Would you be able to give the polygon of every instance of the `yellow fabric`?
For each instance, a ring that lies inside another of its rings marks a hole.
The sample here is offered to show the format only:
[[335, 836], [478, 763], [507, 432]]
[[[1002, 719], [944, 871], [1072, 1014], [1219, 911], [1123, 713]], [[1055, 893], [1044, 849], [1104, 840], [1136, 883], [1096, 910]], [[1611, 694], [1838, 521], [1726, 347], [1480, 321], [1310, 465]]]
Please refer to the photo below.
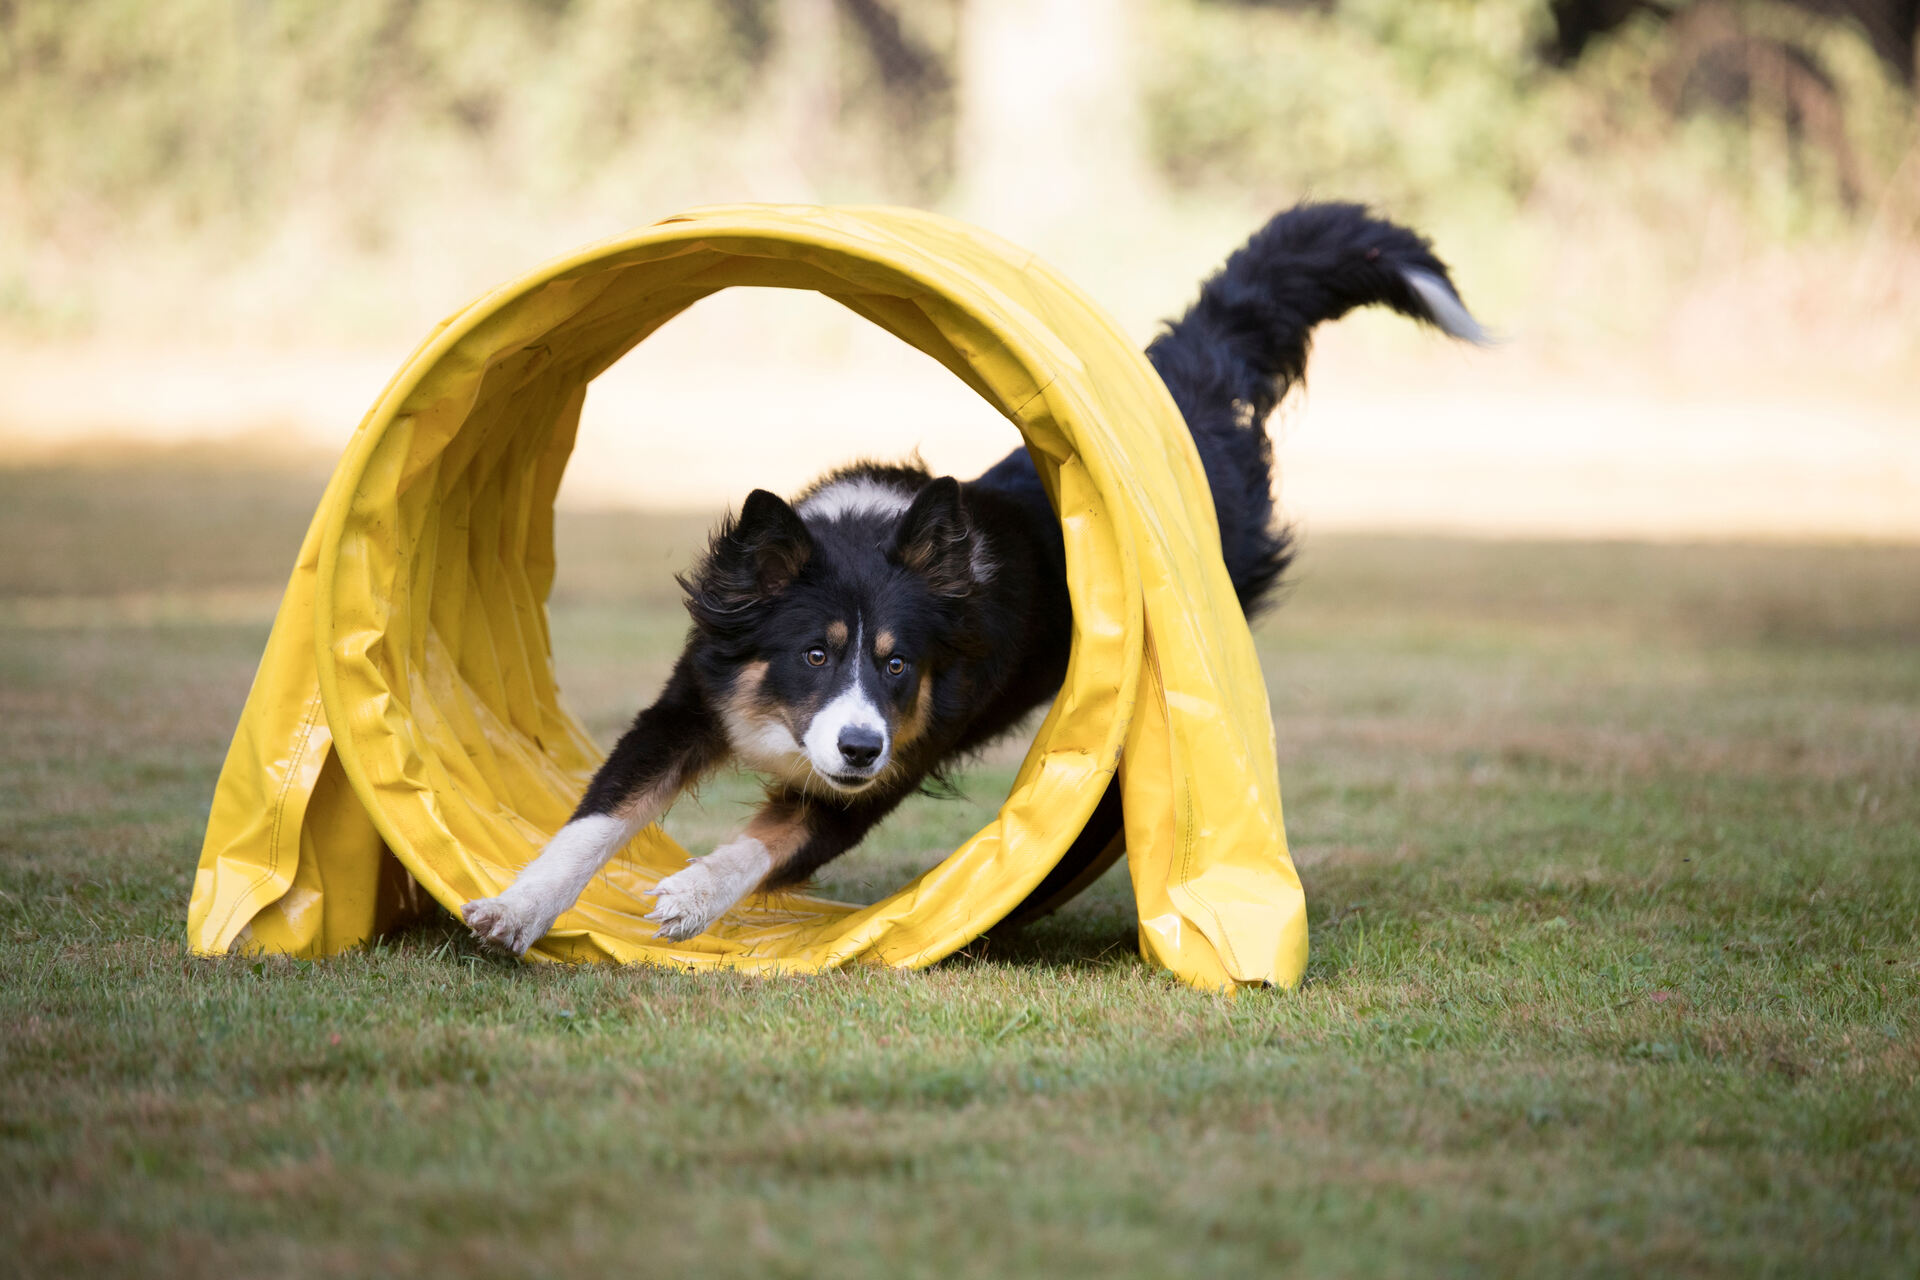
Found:
[[373, 937], [405, 908], [410, 876], [447, 909], [500, 892], [567, 818], [599, 754], [557, 698], [544, 605], [553, 574], [552, 506], [590, 380], [692, 302], [727, 286], [799, 287], [827, 295], [939, 360], [1019, 427], [1060, 512], [1076, 622], [1069, 674], [997, 818], [940, 864], [880, 903], [858, 908], [795, 892], [749, 899], [700, 938], [668, 944], [644, 921], [653, 885], [690, 856], [656, 826], [643, 832], [529, 954], [532, 959], [729, 965], [756, 970], [812, 970], [856, 960], [920, 967], [952, 953], [998, 921], [1040, 882], [1082, 826], [1117, 765], [1143, 954], [1197, 986], [1297, 982], [1308, 952], [1304, 898], [1285, 846], [1269, 709], [1254, 647], [1218, 551], [1217, 526], [1200, 462], [1176, 407], [1149, 365], [1094, 303], [1032, 256], [967, 225], [912, 210], [737, 205], [699, 210], [551, 262], [489, 294], [441, 325], [399, 372], [353, 437], [309, 530], [218, 785], [189, 911], [189, 942], [199, 952], [262, 949], [314, 957]]

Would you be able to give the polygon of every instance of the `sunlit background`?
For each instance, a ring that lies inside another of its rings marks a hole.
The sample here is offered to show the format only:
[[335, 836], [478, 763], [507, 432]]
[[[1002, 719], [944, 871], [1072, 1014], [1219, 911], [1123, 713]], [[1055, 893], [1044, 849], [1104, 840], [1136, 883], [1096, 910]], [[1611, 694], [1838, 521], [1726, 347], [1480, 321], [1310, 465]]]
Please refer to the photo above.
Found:
[[[1625, 0], [514, 0], [16, 0], [0, 5], [0, 462], [213, 440], [233, 449], [330, 456], [435, 321], [548, 257], [701, 204], [747, 200], [910, 204], [963, 216], [1040, 251], [1146, 339], [1234, 244], [1278, 208], [1306, 196], [1361, 199], [1431, 235], [1499, 346], [1460, 351], [1391, 317], [1356, 317], [1324, 333], [1308, 387], [1278, 422], [1284, 504], [1308, 527], [1675, 537], [1913, 538], [1920, 535], [1920, 148], [1914, 99], [1916, 7], [1905, 0], [1643, 4]], [[567, 502], [710, 510], [757, 485], [788, 489], [849, 454], [923, 454], [964, 475], [1016, 442], [1012, 430], [933, 364], [820, 298], [753, 291], [703, 301], [601, 381], [592, 394]]]

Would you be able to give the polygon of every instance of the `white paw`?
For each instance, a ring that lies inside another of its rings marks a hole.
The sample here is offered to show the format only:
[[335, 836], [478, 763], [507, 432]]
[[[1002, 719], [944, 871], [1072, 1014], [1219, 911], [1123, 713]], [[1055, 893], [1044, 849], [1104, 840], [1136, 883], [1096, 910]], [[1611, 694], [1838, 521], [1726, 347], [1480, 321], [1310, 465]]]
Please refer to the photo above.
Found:
[[555, 916], [544, 912], [535, 904], [513, 901], [506, 894], [499, 897], [469, 901], [462, 909], [462, 916], [475, 935], [483, 942], [507, 951], [516, 956], [521, 955], [548, 931]]
[[657, 937], [673, 941], [686, 940], [702, 933], [732, 906], [738, 895], [729, 892], [703, 860], [696, 860], [685, 869], [661, 880], [658, 885], [655, 909], [643, 918], [659, 925]]

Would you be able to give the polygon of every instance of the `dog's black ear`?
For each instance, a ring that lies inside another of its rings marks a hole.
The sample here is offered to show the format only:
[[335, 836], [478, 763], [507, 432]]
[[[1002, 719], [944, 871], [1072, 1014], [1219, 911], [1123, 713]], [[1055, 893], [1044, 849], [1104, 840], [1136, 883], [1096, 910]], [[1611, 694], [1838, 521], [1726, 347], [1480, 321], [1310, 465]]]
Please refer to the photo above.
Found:
[[692, 574], [678, 579], [688, 595], [688, 606], [698, 622], [712, 626], [785, 589], [797, 578], [812, 556], [814, 542], [794, 508], [771, 492], [757, 489], [750, 493], [737, 517], [729, 517], [714, 536], [705, 559]]
[[937, 596], [964, 597], [976, 588], [976, 535], [967, 516], [958, 483], [953, 477], [940, 477], [923, 488], [900, 520], [892, 555], [895, 561], [923, 577]]
[[802, 571], [812, 556], [813, 542], [805, 524], [791, 506], [770, 491], [755, 489], [746, 499], [732, 536], [750, 558], [762, 594], [773, 594], [785, 589]]

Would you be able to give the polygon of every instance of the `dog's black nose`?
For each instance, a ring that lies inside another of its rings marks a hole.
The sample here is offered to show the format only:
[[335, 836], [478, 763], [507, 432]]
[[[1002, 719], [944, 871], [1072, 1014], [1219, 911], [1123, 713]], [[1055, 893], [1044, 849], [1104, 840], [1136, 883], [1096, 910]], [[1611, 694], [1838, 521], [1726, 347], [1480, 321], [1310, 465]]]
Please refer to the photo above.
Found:
[[865, 727], [847, 726], [840, 731], [837, 746], [848, 768], [861, 769], [871, 766], [878, 758], [884, 746], [884, 739], [879, 732]]

